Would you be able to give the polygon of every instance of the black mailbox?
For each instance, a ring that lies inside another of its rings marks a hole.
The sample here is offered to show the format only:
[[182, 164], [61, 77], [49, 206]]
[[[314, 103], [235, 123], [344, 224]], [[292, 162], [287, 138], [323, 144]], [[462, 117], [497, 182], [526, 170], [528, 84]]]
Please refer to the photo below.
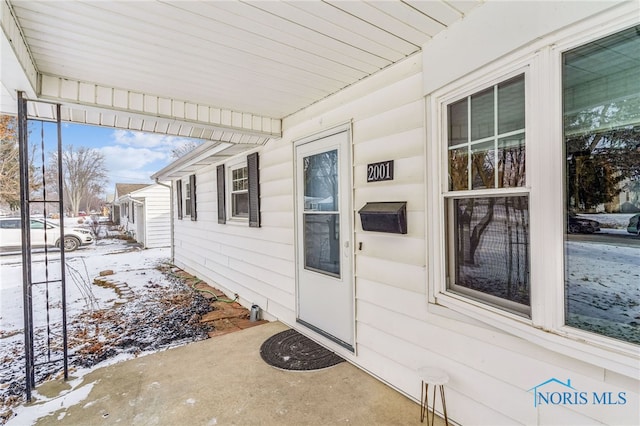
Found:
[[363, 230], [368, 231], [372, 231], [403, 234], [407, 234], [406, 202], [371, 202], [366, 204], [358, 212], [360, 216]]

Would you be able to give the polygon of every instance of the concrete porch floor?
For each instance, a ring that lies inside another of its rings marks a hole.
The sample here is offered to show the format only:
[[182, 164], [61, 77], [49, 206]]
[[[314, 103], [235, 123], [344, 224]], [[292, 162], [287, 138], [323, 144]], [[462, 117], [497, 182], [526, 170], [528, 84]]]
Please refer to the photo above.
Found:
[[[420, 410], [419, 405], [347, 362], [322, 370], [303, 372], [281, 371], [266, 364], [259, 355], [260, 347], [265, 340], [288, 327], [280, 322], [273, 322], [101, 368], [87, 375], [80, 387], [93, 385], [86, 399], [39, 420], [37, 425], [203, 425], [324, 425], [343, 424], [366, 425], [420, 425]], [[436, 424], [440, 426], [445, 423], [442, 419], [436, 417]]]

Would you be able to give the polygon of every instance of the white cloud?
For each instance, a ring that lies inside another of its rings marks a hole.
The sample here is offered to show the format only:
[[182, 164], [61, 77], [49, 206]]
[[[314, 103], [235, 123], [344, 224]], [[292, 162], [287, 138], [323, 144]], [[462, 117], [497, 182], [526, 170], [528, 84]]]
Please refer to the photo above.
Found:
[[104, 154], [107, 169], [112, 172], [124, 170], [138, 170], [142, 169], [147, 165], [156, 161], [168, 161], [170, 158], [170, 153], [144, 148], [127, 147], [117, 146], [106, 146], [98, 149]]
[[[112, 192], [116, 183], [150, 183], [152, 174], [171, 161], [170, 154], [166, 151], [156, 151], [146, 148], [139, 148], [124, 146], [113, 145], [99, 148], [100, 152], [105, 156], [105, 165], [108, 171], [109, 180], [106, 184], [106, 192]], [[158, 163], [163, 164], [158, 167]]]
[[112, 144], [98, 148], [105, 158], [105, 164], [110, 179], [107, 185], [108, 191], [117, 183], [144, 183], [151, 182], [150, 176], [174, 160], [171, 151], [195, 140], [193, 139], [174, 136], [115, 129], [111, 134]]
[[150, 176], [152, 172], [145, 170], [119, 170], [111, 174], [109, 174], [110, 180], [108, 185], [106, 189], [108, 190], [107, 192], [111, 191], [115, 184], [116, 183], [148, 183], [152, 182]]

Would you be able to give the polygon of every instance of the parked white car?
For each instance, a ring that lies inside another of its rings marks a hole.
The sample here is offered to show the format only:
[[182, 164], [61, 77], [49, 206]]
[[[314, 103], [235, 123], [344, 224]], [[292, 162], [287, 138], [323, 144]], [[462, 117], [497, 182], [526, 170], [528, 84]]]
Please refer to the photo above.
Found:
[[[58, 225], [40, 218], [31, 218], [30, 224], [31, 234], [31, 244], [32, 248], [41, 248], [46, 246], [55, 247], [60, 247], [60, 228]], [[0, 220], [0, 247], [3, 251], [10, 250], [20, 250], [22, 245], [22, 238], [21, 219], [16, 217], [2, 217]], [[65, 228], [64, 243], [64, 247], [67, 252], [73, 251], [83, 245], [87, 245], [93, 243], [94, 237], [90, 230], [76, 227]]]
[[640, 213], [631, 217], [627, 228], [627, 232], [640, 236]]

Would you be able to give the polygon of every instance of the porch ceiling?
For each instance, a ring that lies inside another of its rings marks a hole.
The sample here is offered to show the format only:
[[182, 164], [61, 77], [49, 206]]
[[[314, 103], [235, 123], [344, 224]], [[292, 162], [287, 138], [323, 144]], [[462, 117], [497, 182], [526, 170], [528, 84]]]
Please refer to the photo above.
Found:
[[261, 143], [280, 134], [280, 120], [416, 52], [435, 35], [457, 21], [483, 0], [301, 1], [147, 1], [143, 2], [115, 1], [92, 2], [68, 1], [1, 0], [2, 4], [2, 24], [5, 40], [9, 42], [32, 87], [21, 87], [5, 75], [10, 69], [3, 59], [1, 79], [3, 84], [2, 111], [9, 112], [16, 107], [6, 100], [16, 90], [25, 90], [39, 98], [64, 103], [63, 119], [68, 121], [196, 137], [234, 143]]

